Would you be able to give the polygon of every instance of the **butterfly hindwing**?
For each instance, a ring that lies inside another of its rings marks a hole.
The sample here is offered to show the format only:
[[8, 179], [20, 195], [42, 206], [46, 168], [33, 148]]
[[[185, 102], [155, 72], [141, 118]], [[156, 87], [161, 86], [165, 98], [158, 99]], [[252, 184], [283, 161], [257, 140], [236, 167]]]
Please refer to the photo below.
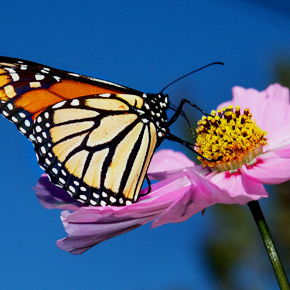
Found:
[[[35, 138], [35, 148], [39, 161], [40, 166], [44, 168], [53, 183], [62, 187], [74, 197], [84, 203], [90, 205], [103, 205], [107, 204], [120, 205], [135, 201], [140, 189], [150, 160], [156, 146], [157, 134], [155, 126], [151, 123], [144, 123], [136, 112], [142, 104], [138, 96], [126, 95], [111, 95], [103, 94], [84, 97], [60, 102], [49, 108], [37, 117], [33, 134]], [[128, 101], [135, 104], [134, 108]]]

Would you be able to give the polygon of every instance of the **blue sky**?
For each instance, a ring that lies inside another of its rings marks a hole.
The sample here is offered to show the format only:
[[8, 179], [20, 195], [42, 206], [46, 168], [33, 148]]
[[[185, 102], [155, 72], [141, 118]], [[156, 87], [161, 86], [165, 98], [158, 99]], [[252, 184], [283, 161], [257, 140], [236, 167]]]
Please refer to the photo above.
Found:
[[[34, 61], [58, 68], [113, 81], [145, 92], [156, 93], [173, 80], [190, 71], [214, 61], [222, 61], [226, 65], [208, 68], [178, 83], [167, 90], [172, 103], [177, 104], [185, 96], [209, 112], [221, 102], [231, 98], [231, 88], [236, 85], [264, 90], [273, 80], [271, 72], [274, 62], [290, 52], [290, 19], [276, 9], [260, 6], [257, 0], [252, 6], [251, 1], [204, 0], [190, 1], [88, 1], [16, 1], [1, 3], [0, 54]], [[38, 202], [31, 187], [35, 185], [42, 172], [38, 167], [32, 145], [3, 117], [0, 121], [0, 176], [2, 200], [0, 204], [0, 226], [1, 230], [0, 251], [0, 289], [7, 289], [125, 289], [129, 290], [142, 289], [215, 289], [215, 283], [200, 253], [201, 238], [211, 222], [210, 208], [205, 216], [197, 215], [182, 224], [170, 224], [150, 231], [150, 224], [98, 245], [81, 256], [73, 256], [57, 248], [54, 241], [66, 235], [60, 221], [60, 211], [43, 209]], [[161, 147], [189, 152], [172, 142], [165, 141]], [[190, 107], [186, 113], [201, 115]], [[177, 124], [171, 131], [178, 135]], [[286, 5], [284, 1], [276, 2]], [[287, 11], [286, 7], [279, 10]]]

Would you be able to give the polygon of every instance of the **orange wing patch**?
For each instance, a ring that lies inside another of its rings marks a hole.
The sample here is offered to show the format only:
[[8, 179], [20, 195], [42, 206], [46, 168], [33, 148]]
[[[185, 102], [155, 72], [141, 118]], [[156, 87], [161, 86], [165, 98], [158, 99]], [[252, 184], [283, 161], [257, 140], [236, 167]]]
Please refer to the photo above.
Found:
[[48, 90], [53, 93], [60, 96], [64, 99], [72, 99], [77, 98], [81, 96], [85, 96], [98, 94], [109, 93], [114, 93], [118, 92], [111, 89], [106, 89], [98, 86], [80, 82], [71, 80], [61, 80], [61, 82], [52, 85]]
[[11, 77], [9, 75], [5, 74], [5, 70], [1, 69], [0, 70], [0, 85], [1, 87], [6, 85], [11, 81]]

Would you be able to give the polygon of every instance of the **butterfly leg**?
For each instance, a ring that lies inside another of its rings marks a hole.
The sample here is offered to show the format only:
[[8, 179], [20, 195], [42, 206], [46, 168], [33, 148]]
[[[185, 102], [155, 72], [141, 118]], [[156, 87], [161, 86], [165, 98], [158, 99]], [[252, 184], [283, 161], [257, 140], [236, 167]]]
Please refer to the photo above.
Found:
[[[180, 115], [185, 118], [186, 121], [191, 131], [192, 135], [193, 138], [196, 139], [193, 127], [191, 125], [189, 120], [187, 116], [183, 110], [181, 110]], [[173, 111], [177, 111], [177, 107], [172, 104], [170, 104], [170, 109], [175, 110]]]
[[[214, 160], [210, 159], [203, 156], [195, 150], [194, 149], [194, 144], [193, 144], [182, 139], [170, 133], [168, 133], [166, 139], [177, 142], [181, 144], [197, 154], [199, 156], [204, 159], [208, 161], [214, 162], [219, 160], [220, 159]], [[221, 156], [220, 160], [222, 158]]]
[[191, 104], [190, 105], [198, 110], [204, 114], [204, 115], [209, 116], [209, 114], [207, 113], [195, 104], [186, 99], [182, 99], [178, 107], [175, 112], [171, 118], [168, 122], [168, 124], [169, 126], [174, 123], [179, 116], [184, 114], [182, 110], [183, 107], [185, 103]]
[[147, 193], [140, 195], [139, 193], [139, 197], [145, 196], [146, 195], [150, 193], [151, 191], [151, 183], [150, 179], [149, 179], [147, 174], [146, 173], [145, 177], [148, 184], [148, 189]]

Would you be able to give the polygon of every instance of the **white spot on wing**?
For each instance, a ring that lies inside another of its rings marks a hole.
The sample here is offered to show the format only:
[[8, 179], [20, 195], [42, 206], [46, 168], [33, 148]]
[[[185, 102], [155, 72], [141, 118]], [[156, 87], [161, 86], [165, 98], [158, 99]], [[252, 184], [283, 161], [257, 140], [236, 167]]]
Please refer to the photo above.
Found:
[[61, 102], [57, 103], [51, 107], [53, 108], [53, 109], [62, 107], [66, 102], [67, 101], [63, 101]]
[[72, 76], [79, 77], [81, 75], [74, 73], [67, 73]]
[[22, 112], [20, 112], [19, 115], [21, 118], [25, 118], [26, 116], [26, 114]]
[[80, 103], [78, 99], [74, 99], [73, 101], [72, 99], [71, 105], [74, 106], [79, 106]]
[[46, 77], [45, 76], [40, 74], [36, 74], [35, 77], [36, 80], [42, 80]]
[[69, 186], [69, 190], [74, 193], [75, 193], [75, 188], [73, 186]]
[[100, 94], [101, 97], [110, 97], [112, 95], [110, 93], [106, 93], [104, 94]]
[[42, 128], [40, 126], [36, 126], [36, 128], [35, 129], [37, 133], [38, 131], [38, 133], [42, 131]]
[[31, 88], [37, 88], [41, 87], [41, 83], [39, 82], [30, 82], [29, 84]]
[[91, 205], [95, 206], [97, 203], [96, 201], [92, 200], [90, 200]]
[[12, 98], [16, 96], [16, 93], [13, 86], [12, 85], [8, 85], [4, 87], [5, 92], [8, 97], [8, 98]]
[[115, 199], [112, 195], [110, 198], [110, 201], [113, 203], [117, 202], [116, 201], [116, 197]]
[[63, 184], [65, 184], [65, 180], [63, 178], [59, 178], [59, 182]]
[[15, 123], [18, 122], [18, 119], [14, 116], [12, 116], [11, 120], [13, 120], [11, 121]]
[[13, 109], [13, 105], [10, 103], [8, 103], [7, 106], [8, 109], [11, 110]]

